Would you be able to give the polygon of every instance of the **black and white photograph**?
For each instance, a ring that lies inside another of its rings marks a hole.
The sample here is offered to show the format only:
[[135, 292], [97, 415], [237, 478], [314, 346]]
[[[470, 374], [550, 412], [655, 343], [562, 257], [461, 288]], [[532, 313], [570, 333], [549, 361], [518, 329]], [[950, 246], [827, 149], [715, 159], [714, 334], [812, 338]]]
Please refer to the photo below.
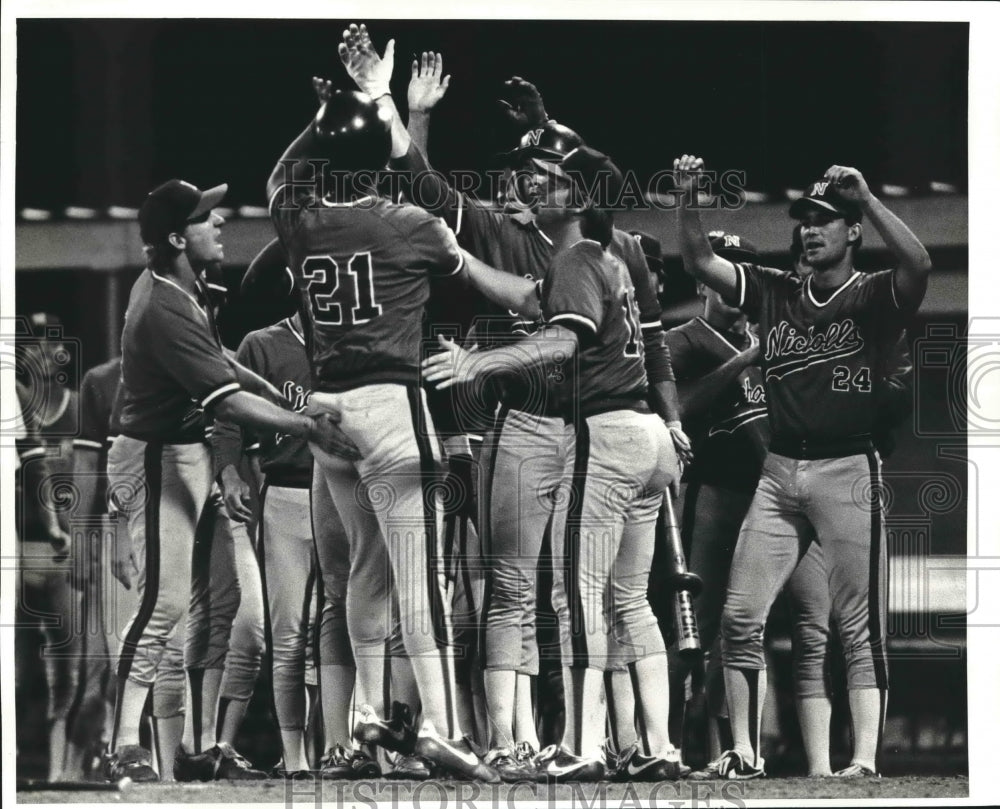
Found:
[[1000, 8], [992, 4], [855, 2], [441, 4], [135, 4], [21, 0], [3, 8], [2, 217], [0, 690], [4, 803], [116, 803], [612, 807], [994, 803], [999, 627], [1000, 319], [992, 258], [1000, 182]]

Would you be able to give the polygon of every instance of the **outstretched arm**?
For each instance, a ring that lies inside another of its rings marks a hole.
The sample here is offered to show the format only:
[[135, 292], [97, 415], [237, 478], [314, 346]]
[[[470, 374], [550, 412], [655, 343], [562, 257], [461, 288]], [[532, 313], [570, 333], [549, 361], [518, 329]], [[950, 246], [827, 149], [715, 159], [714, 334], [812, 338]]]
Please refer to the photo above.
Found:
[[463, 265], [462, 278], [481, 294], [492, 302], [521, 316], [536, 320], [540, 317], [541, 311], [537, 284], [522, 277], [500, 271], [484, 263], [468, 252], [463, 250], [465, 261]]
[[426, 382], [434, 383], [436, 389], [441, 390], [460, 384], [471, 383], [493, 376], [520, 376], [537, 367], [549, 367], [563, 364], [578, 350], [579, 338], [574, 330], [558, 325], [548, 325], [533, 334], [513, 344], [481, 352], [464, 350], [457, 343], [438, 335], [439, 344], [446, 350], [426, 358], [422, 364], [422, 375]]
[[696, 205], [698, 185], [704, 166], [703, 159], [694, 156], [684, 155], [673, 162], [677, 182], [682, 194], [678, 215], [679, 239], [684, 268], [687, 272], [731, 301], [735, 299], [737, 292], [737, 273], [733, 264], [714, 253], [705, 234]]
[[906, 303], [915, 308], [920, 304], [926, 291], [928, 275], [932, 267], [928, 252], [909, 228], [879, 200], [874, 196], [861, 173], [857, 169], [835, 165], [829, 168], [823, 177], [836, 185], [840, 195], [859, 204], [863, 212], [870, 220], [897, 261], [894, 278], [896, 290], [900, 297], [900, 304]]
[[390, 81], [394, 65], [394, 39], [389, 40], [381, 57], [374, 48], [366, 26], [352, 23], [343, 33], [338, 53], [345, 68], [360, 90], [370, 96], [389, 118], [391, 133], [391, 157], [395, 158], [405, 155], [410, 145], [410, 137], [400, 117], [390, 91]]

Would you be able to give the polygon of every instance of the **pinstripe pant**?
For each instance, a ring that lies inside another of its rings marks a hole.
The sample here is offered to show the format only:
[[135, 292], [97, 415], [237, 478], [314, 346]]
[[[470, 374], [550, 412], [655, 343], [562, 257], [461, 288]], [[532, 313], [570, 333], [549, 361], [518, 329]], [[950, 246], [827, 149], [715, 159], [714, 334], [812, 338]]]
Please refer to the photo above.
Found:
[[722, 621], [723, 661], [727, 667], [764, 670], [763, 638], [764, 624], [775, 598], [814, 542], [820, 544], [825, 571], [810, 577], [815, 584], [815, 598], [831, 605], [833, 619], [846, 654], [848, 689], [888, 688], [888, 671], [885, 653], [885, 621], [887, 601], [886, 535], [880, 493], [881, 463], [874, 452], [842, 458], [799, 460], [770, 453], [765, 460], [758, 488], [741, 532], [734, 555]]

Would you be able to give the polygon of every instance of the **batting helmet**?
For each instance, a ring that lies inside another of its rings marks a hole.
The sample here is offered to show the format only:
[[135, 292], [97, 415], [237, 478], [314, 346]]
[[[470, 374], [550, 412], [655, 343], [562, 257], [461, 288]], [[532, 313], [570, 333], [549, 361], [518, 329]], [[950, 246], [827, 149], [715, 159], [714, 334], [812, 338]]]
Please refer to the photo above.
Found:
[[366, 94], [352, 91], [336, 91], [321, 107], [314, 120], [314, 130], [318, 138], [322, 155], [330, 161], [330, 168], [335, 171], [353, 172], [366, 170], [375, 171], [385, 168], [390, 154], [390, 124], [389, 115], [382, 112], [373, 100]]
[[528, 131], [521, 139], [518, 148], [500, 155], [504, 164], [513, 168], [520, 168], [528, 159], [535, 158], [548, 161], [559, 161], [576, 148], [584, 145], [584, 141], [575, 131], [550, 119], [542, 126]]

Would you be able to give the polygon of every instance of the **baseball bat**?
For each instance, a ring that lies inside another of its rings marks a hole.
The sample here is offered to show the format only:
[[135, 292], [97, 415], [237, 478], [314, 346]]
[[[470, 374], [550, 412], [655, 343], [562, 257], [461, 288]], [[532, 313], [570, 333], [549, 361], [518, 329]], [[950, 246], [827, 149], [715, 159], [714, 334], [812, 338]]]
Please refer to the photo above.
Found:
[[678, 650], [686, 655], [699, 652], [701, 648], [699, 632], [692, 599], [701, 591], [702, 581], [699, 576], [688, 571], [679, 529], [677, 523], [669, 491], [665, 493], [663, 510], [664, 514], [665, 539], [667, 548], [669, 569], [668, 584], [674, 591], [673, 603], [675, 628], [677, 637]]

